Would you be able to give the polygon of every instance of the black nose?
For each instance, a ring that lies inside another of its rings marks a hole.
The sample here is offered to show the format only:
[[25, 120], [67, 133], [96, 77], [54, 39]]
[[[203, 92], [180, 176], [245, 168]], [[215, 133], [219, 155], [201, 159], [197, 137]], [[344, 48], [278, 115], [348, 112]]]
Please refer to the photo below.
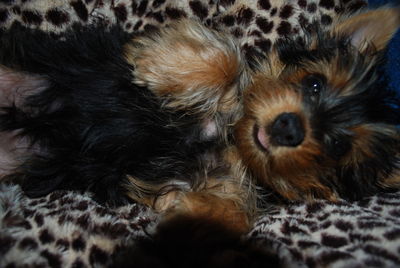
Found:
[[275, 120], [272, 124], [270, 130], [270, 134], [272, 143], [279, 146], [286, 146], [293, 147], [297, 146], [302, 143], [304, 139], [305, 133], [301, 120], [297, 114], [293, 113], [281, 113]]

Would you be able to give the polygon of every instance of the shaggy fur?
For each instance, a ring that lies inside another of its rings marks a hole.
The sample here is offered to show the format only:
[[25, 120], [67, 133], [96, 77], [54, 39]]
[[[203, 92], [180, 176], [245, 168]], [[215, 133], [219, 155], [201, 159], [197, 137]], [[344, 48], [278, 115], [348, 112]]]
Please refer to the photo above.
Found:
[[[3, 171], [4, 180], [18, 181], [29, 196], [38, 197], [58, 189], [68, 189], [93, 192], [96, 200], [113, 205], [121, 204], [131, 199], [153, 207], [159, 211], [168, 211], [167, 215], [184, 212], [225, 221], [234, 229], [243, 231], [247, 229], [256, 205], [255, 193], [250, 182], [246, 180], [244, 169], [231, 174], [231, 163], [237, 162], [235, 158], [228, 159], [228, 145], [232, 138], [232, 123], [238, 121], [240, 96], [248, 77], [245, 65], [234, 41], [223, 34], [208, 29], [193, 21], [183, 21], [168, 28], [142, 36], [129, 36], [116, 27], [107, 30], [101, 26], [75, 29], [58, 41], [46, 33], [17, 26], [1, 33], [1, 51], [2, 109], [0, 115], [0, 122], [4, 143], [2, 156], [4, 160]], [[209, 79], [209, 74], [214, 74], [214, 79]]]
[[394, 92], [386, 91], [386, 84], [380, 72], [385, 47], [400, 25], [400, 8], [383, 8], [358, 14], [348, 18], [340, 18], [329, 31], [312, 30], [303, 42], [281, 41], [269, 56], [269, 61], [263, 62], [253, 76], [253, 84], [244, 92], [244, 115], [236, 125], [235, 137], [239, 152], [245, 164], [257, 181], [274, 190], [287, 199], [296, 200], [322, 198], [334, 201], [338, 198], [356, 199], [384, 190], [400, 187], [400, 177], [399, 132], [395, 125], [399, 123], [399, 99], [395, 97]]

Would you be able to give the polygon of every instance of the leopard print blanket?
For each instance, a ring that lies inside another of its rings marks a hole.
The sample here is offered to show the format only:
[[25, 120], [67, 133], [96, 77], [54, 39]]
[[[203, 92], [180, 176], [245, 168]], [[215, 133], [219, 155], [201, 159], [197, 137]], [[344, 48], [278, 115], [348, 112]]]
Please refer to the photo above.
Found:
[[[186, 17], [198, 19], [208, 26], [231, 32], [240, 41], [241, 47], [248, 56], [266, 53], [276, 40], [288, 35], [301, 37], [301, 29], [314, 21], [323, 26], [329, 25], [338, 13], [358, 10], [367, 4], [361, 0], [164, 0], [2, 0], [0, 4], [0, 27], [10, 27], [14, 22], [33, 28], [37, 28], [58, 35], [75, 24], [91, 24], [100, 22], [108, 24], [120, 24], [127, 32], [141, 32], [164, 26], [179, 18]], [[144, 206], [133, 204], [115, 209], [105, 207], [92, 200], [90, 195], [64, 191], [55, 192], [42, 198], [30, 199], [23, 194], [18, 186], [0, 184], [0, 267], [104, 267], [110, 265], [111, 255], [131, 240], [150, 237], [159, 217]], [[322, 200], [312, 204], [296, 203], [271, 210], [258, 220], [246, 238], [260, 245], [273, 249], [288, 267], [400, 267], [400, 193], [381, 194], [353, 203], [346, 202], [332, 203]]]
[[[64, 191], [55, 192], [43, 198], [32, 199], [25, 197], [18, 186], [0, 185], [0, 267], [105, 267], [110, 265], [111, 255], [129, 241], [142, 238], [150, 238], [158, 219], [157, 215], [145, 207], [137, 204], [128, 205], [115, 209], [110, 209], [95, 202], [87, 195]], [[262, 247], [272, 248], [279, 256], [287, 267], [400, 267], [400, 192], [389, 194], [381, 194], [353, 203], [343, 201], [336, 203], [321, 201], [312, 204], [296, 203], [270, 211], [258, 220], [247, 237]]]

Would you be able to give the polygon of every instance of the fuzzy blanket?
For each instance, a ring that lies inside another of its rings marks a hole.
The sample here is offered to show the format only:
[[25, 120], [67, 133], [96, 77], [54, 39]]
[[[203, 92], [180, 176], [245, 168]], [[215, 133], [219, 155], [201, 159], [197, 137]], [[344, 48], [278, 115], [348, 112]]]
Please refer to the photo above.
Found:
[[[174, 20], [184, 17], [192, 17], [202, 21], [207, 25], [231, 32], [239, 41], [244, 52], [250, 56], [256, 53], [265, 53], [277, 39], [286, 35], [301, 36], [301, 27], [315, 21], [322, 25], [330, 25], [334, 16], [344, 11], [356, 10], [366, 5], [363, 0], [219, 0], [113, 0], [53, 0], [9, 0], [0, 2], [0, 27], [8, 27], [13, 23], [19, 23], [59, 35], [73, 24], [118, 23], [128, 32], [148, 31], [155, 27], [162, 27]], [[141, 238], [150, 238], [158, 219], [157, 215], [141, 205], [133, 204], [115, 209], [107, 208], [93, 201], [89, 194], [61, 191], [36, 199], [30, 199], [23, 194], [18, 186], [0, 184], [0, 267], [104, 267], [110, 264], [110, 256], [130, 241]], [[400, 267], [400, 192], [389, 194], [381, 194], [353, 203], [342, 201], [335, 204], [322, 200], [312, 204], [296, 203], [271, 210], [258, 220], [246, 238], [266, 247], [272, 247], [288, 267]], [[386, 75], [398, 80], [399, 57], [391, 56]], [[400, 48], [398, 34], [388, 52], [397, 54]], [[400, 83], [394, 81], [392, 85], [398, 88]]]
[[[55, 192], [43, 198], [30, 199], [23, 195], [19, 187], [0, 185], [0, 267], [104, 267], [110, 264], [112, 254], [130, 241], [141, 238], [150, 238], [157, 222], [157, 216], [144, 206], [134, 204], [116, 209], [110, 209], [94, 202], [89, 195], [63, 191]], [[400, 193], [382, 194], [353, 203], [343, 201], [335, 204], [324, 201], [320, 201], [312, 204], [298, 203], [276, 209], [266, 214], [257, 221], [253, 229], [246, 238], [251, 240], [263, 247], [272, 247], [287, 267], [398, 267], [400, 263]]]

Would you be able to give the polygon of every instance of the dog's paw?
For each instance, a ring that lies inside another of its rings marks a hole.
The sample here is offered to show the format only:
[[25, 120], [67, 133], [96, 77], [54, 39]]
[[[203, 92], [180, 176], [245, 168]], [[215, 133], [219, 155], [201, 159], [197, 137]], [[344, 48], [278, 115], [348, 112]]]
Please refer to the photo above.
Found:
[[190, 193], [181, 194], [177, 200], [172, 205], [169, 209], [164, 212], [164, 221], [168, 222], [176, 217], [183, 217], [180, 215], [187, 215], [187, 217], [191, 217], [201, 219], [204, 221], [209, 220], [207, 221], [218, 223], [225, 228], [235, 232], [244, 233], [249, 230], [249, 221], [248, 216], [245, 211], [241, 208], [239, 203], [234, 200], [229, 198], [225, 198], [206, 192], [188, 192]]

